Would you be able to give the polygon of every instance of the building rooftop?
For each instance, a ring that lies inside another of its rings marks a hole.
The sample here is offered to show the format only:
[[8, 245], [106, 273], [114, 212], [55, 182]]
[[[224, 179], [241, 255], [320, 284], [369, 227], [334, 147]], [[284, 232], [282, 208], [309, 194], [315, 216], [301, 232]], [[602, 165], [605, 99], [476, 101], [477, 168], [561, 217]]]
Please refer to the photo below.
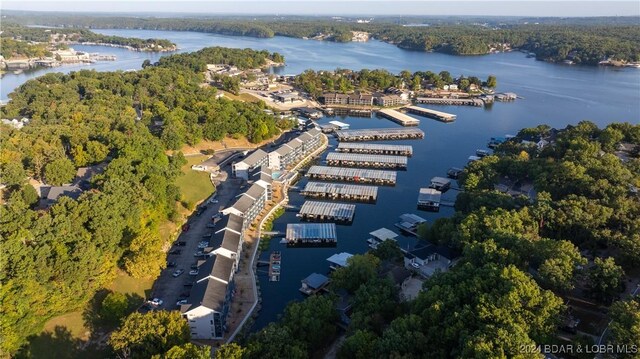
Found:
[[211, 275], [216, 278], [220, 279], [224, 281], [228, 281], [234, 271], [235, 261], [232, 259], [221, 255], [217, 256], [214, 264], [211, 270]]
[[254, 199], [255, 200], [259, 198], [263, 195], [265, 191], [264, 187], [260, 186], [256, 184], [253, 184], [244, 194]]
[[188, 300], [188, 305], [182, 307], [180, 311], [184, 312], [199, 306], [203, 306], [212, 310], [220, 311], [224, 305], [226, 297], [228, 285], [215, 279], [207, 279], [196, 283], [192, 288], [190, 296]]
[[232, 207], [242, 213], [245, 214], [251, 207], [254, 204], [255, 200], [251, 198], [244, 193], [239, 197], [239, 198], [234, 204]]
[[64, 196], [69, 197], [73, 199], [78, 199], [81, 194], [82, 194], [82, 190], [78, 187], [74, 185], [66, 185], [62, 186], [57, 186], [45, 187], [41, 188], [43, 197], [50, 201], [55, 201]]
[[260, 149], [257, 149], [241, 161], [239, 161], [246, 164], [250, 167], [252, 167], [262, 160], [268, 155], [266, 152]]
[[228, 215], [223, 216], [221, 220], [217, 223], [217, 227], [216, 232], [224, 230], [225, 228], [230, 229], [238, 233], [241, 233], [243, 224], [243, 218], [239, 216], [232, 213]]

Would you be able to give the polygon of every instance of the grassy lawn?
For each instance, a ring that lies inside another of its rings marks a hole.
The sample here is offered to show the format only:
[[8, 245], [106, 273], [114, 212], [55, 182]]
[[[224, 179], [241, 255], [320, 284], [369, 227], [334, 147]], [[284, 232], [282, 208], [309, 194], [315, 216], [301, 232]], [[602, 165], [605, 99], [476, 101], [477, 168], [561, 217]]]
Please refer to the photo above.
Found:
[[256, 102], [263, 101], [258, 98], [249, 94], [245, 93], [240, 93], [239, 95], [235, 95], [225, 91], [219, 90], [217, 90], [222, 92], [226, 98], [234, 100], [237, 100], [247, 102]]
[[90, 333], [90, 329], [85, 326], [84, 320], [82, 316], [82, 311], [74, 311], [55, 317], [51, 319], [46, 323], [44, 327], [43, 332], [47, 332], [54, 333], [57, 326], [63, 327], [70, 332], [73, 337], [85, 340], [89, 337]]
[[195, 171], [191, 169], [192, 165], [199, 163], [207, 159], [208, 157], [204, 155], [186, 157], [187, 163], [182, 169], [184, 175], [179, 177], [176, 181], [176, 185], [180, 188], [183, 200], [190, 203], [195, 204], [200, 201], [205, 199], [214, 192], [214, 188], [209, 178], [209, 173], [205, 172]]
[[153, 284], [154, 280], [150, 279], [137, 279], [130, 276], [124, 272], [120, 272], [115, 279], [108, 288], [109, 289], [115, 292], [118, 292], [126, 294], [136, 294], [143, 298], [146, 298], [148, 292], [151, 288]]

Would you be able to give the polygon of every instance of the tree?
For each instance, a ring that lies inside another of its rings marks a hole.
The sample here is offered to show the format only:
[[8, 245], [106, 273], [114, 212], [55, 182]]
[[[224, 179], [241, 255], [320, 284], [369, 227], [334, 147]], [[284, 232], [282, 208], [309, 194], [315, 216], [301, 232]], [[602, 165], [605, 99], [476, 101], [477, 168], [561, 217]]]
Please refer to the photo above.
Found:
[[383, 261], [390, 261], [394, 262], [402, 260], [403, 254], [401, 250], [396, 241], [390, 240], [386, 240], [379, 244], [376, 249], [372, 250], [372, 254], [378, 258]]
[[247, 358], [253, 359], [270, 358], [280, 358], [303, 359], [307, 359], [309, 354], [306, 344], [302, 341], [298, 339], [296, 333], [291, 332], [289, 328], [272, 323], [266, 327], [250, 337], [245, 354]]
[[229, 343], [227, 344], [222, 344], [219, 348], [215, 350], [215, 359], [241, 359], [245, 351], [241, 346], [235, 343]]
[[612, 300], [624, 290], [624, 272], [622, 268], [615, 264], [615, 260], [611, 257], [605, 259], [595, 258], [593, 266], [589, 268], [587, 275], [588, 281], [588, 285], [592, 294], [599, 300], [604, 302], [608, 302]]
[[[150, 357], [153, 359], [211, 359], [211, 347], [207, 346], [199, 346], [189, 343], [178, 346], [174, 346], [165, 353], [163, 354], [157, 354]], [[235, 358], [233, 357], [223, 357], [226, 358]]]
[[52, 161], [45, 166], [44, 176], [48, 184], [57, 186], [72, 182], [71, 181], [75, 175], [75, 167], [72, 161], [65, 157], [59, 158]]
[[111, 292], [104, 298], [101, 304], [100, 311], [100, 315], [101, 319], [110, 324], [118, 324], [121, 319], [126, 315], [129, 305], [126, 295], [122, 293], [118, 292]]
[[190, 329], [188, 324], [177, 311], [152, 311], [145, 314], [136, 312], [127, 317], [122, 323], [119, 329], [112, 333], [109, 342], [113, 349], [119, 353], [129, 353], [129, 357], [134, 358], [147, 358], [157, 354], [161, 354], [169, 351], [172, 347], [187, 344], [190, 339]]
[[489, 75], [486, 82], [487, 87], [492, 88], [492, 89], [497, 87], [497, 81], [496, 76], [492, 75]]
[[22, 164], [18, 162], [11, 161], [0, 166], [0, 182], [9, 186], [14, 185], [19, 185], [25, 182], [27, 175]]
[[415, 75], [412, 80], [411, 87], [411, 88], [413, 91], [417, 91], [421, 89], [422, 78], [418, 75]]
[[375, 334], [368, 331], [358, 329], [358, 330], [346, 338], [340, 347], [336, 358], [343, 359], [349, 359], [353, 358], [358, 359], [368, 359], [377, 357], [376, 344], [379, 339]]
[[377, 271], [380, 261], [381, 260], [371, 254], [368, 253], [363, 255], [354, 255], [347, 260], [347, 266], [334, 271], [332, 274], [333, 285], [337, 288], [342, 288], [347, 290], [352, 293], [356, 291], [362, 284], [372, 279], [377, 275]]
[[307, 344], [307, 349], [313, 352], [321, 347], [334, 337], [337, 329], [335, 324], [338, 318], [338, 314], [335, 306], [335, 302], [334, 298], [327, 296], [312, 296], [301, 302], [294, 302], [288, 305], [285, 309], [281, 324], [288, 328], [291, 333], [295, 333], [296, 338]]
[[[610, 343], [617, 346], [622, 346], [626, 345], [629, 348], [640, 343], [640, 302], [637, 297], [626, 301], [619, 301], [614, 303], [611, 307], [610, 312], [611, 323], [609, 324], [610, 334]], [[623, 352], [619, 357], [637, 358], [637, 355], [625, 355]]]

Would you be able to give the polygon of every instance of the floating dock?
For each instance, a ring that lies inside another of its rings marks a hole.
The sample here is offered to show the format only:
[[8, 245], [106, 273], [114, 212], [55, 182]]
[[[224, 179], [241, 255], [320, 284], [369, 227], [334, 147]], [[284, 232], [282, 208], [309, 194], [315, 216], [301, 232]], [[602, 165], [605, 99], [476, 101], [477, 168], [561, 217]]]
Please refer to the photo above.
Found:
[[375, 202], [377, 198], [378, 187], [374, 186], [369, 186], [320, 182], [308, 182], [305, 187], [301, 192], [304, 196], [319, 198], [334, 200], [340, 200], [338, 199], [356, 201]]
[[367, 184], [389, 185], [393, 187], [396, 183], [396, 179], [397, 175], [395, 171], [388, 171], [369, 169], [343, 168], [341, 167], [316, 166], [312, 166], [307, 172], [307, 176], [313, 179], [319, 180], [332, 181], [353, 182]]
[[427, 222], [427, 220], [414, 214], [409, 213], [405, 213], [399, 217], [399, 221], [394, 225], [402, 231], [412, 235], [417, 236], [417, 231], [419, 226]]
[[323, 290], [326, 290], [326, 286], [330, 283], [330, 279], [324, 275], [316, 273], [313, 273], [301, 281], [301, 287], [299, 290], [306, 295], [310, 295], [315, 294]]
[[349, 124], [334, 120], [328, 122], [330, 124], [341, 130], [346, 130], [350, 128], [350, 126]]
[[424, 138], [424, 132], [417, 128], [381, 128], [379, 129], [375, 129], [343, 130], [335, 132], [338, 141], [350, 142], [357, 141], [395, 140], [416, 139], [420, 139]]
[[442, 192], [446, 192], [450, 188], [451, 184], [451, 180], [447, 178], [441, 177], [433, 177], [430, 182], [429, 188], [432, 188]]
[[286, 234], [285, 238], [288, 246], [335, 246], [337, 243], [337, 235], [335, 223], [296, 223], [287, 225]]
[[447, 174], [448, 177], [454, 179], [458, 179], [460, 175], [464, 171], [462, 168], [452, 167], [448, 169]]
[[440, 191], [430, 188], [422, 188], [419, 190], [419, 194], [417, 203], [417, 207], [424, 210], [436, 212], [439, 212], [440, 207], [441, 195], [442, 194]]
[[399, 124], [403, 126], [417, 126], [421, 123], [419, 120], [407, 115], [395, 110], [391, 109], [382, 109], [378, 111], [379, 115]]
[[303, 220], [312, 221], [317, 221], [321, 222], [326, 221], [341, 223], [352, 223], [355, 212], [356, 206], [352, 204], [329, 202], [309, 201], [305, 201], [300, 210], [297, 216], [301, 217]]
[[274, 282], [276, 282], [280, 280], [281, 265], [281, 252], [277, 251], [273, 251], [270, 256], [268, 273], [269, 277], [269, 281]]
[[382, 144], [360, 143], [341, 142], [336, 149], [336, 151], [341, 152], [353, 153], [370, 154], [394, 155], [407, 156], [412, 156], [412, 146], [408, 145], [396, 145]]
[[408, 112], [412, 113], [431, 118], [444, 122], [452, 122], [456, 120], [456, 115], [434, 110], [428, 109], [422, 107], [416, 106], [408, 106], [404, 108]]
[[416, 98], [416, 103], [425, 104], [448, 105], [463, 105], [480, 107], [484, 106], [484, 101], [480, 99], [474, 98], [467, 98], [463, 99], [459, 98], [439, 98], [421, 97]]
[[403, 156], [376, 155], [366, 154], [345, 153], [337, 152], [332, 152], [327, 155], [326, 160], [327, 164], [331, 166], [359, 167], [372, 168], [397, 169], [405, 170], [407, 167], [407, 157]]

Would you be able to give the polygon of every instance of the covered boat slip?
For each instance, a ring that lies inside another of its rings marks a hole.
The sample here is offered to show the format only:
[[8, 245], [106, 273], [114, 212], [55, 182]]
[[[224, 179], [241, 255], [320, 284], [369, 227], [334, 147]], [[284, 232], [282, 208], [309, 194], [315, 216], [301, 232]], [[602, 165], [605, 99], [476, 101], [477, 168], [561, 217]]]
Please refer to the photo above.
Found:
[[305, 187], [301, 192], [303, 195], [318, 198], [351, 200], [356, 201], [375, 202], [377, 198], [378, 187], [374, 186], [368, 186], [347, 184], [320, 182], [308, 182]]
[[377, 168], [394, 169], [399, 169], [403, 170], [407, 168], [408, 161], [406, 156], [401, 156], [377, 155], [364, 154], [348, 153], [332, 152], [327, 155], [326, 160], [327, 164], [336, 166], [357, 167]]
[[356, 205], [352, 204], [314, 201], [305, 201], [298, 214], [303, 220], [312, 221], [317, 221], [321, 222], [326, 221], [347, 224], [352, 222], [355, 214]]
[[337, 235], [335, 223], [291, 223], [287, 224], [286, 235], [286, 241], [289, 246], [335, 246], [337, 243]]
[[353, 153], [370, 154], [391, 155], [412, 156], [413, 152], [412, 146], [408, 145], [394, 145], [384, 144], [362, 143], [341, 142], [336, 149], [336, 151], [341, 152]]
[[335, 133], [338, 140], [347, 142], [352, 141], [365, 141], [388, 140], [419, 139], [424, 138], [424, 132], [417, 128], [414, 127], [410, 128], [386, 128], [374, 129], [342, 130]]
[[341, 167], [313, 166], [307, 171], [307, 176], [313, 179], [328, 181], [334, 181], [353, 182], [367, 184], [389, 185], [394, 186], [396, 183], [397, 172], [393, 171], [389, 171], [369, 169], [345, 168]]

